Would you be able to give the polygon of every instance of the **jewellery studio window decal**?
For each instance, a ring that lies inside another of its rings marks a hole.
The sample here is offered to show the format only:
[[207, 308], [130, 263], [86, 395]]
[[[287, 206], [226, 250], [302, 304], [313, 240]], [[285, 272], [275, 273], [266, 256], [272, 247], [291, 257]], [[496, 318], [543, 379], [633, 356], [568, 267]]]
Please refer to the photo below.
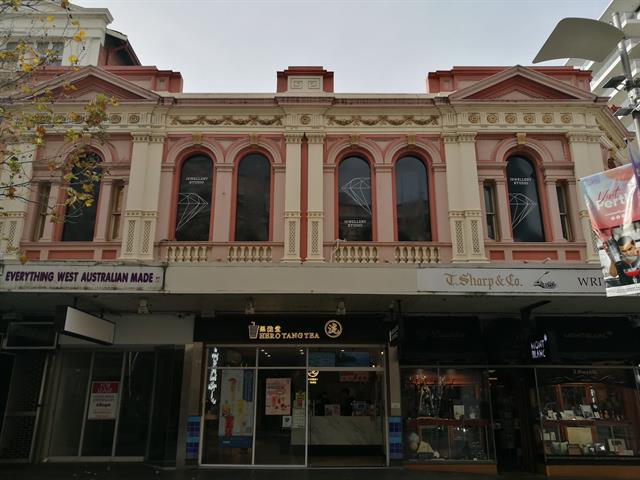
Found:
[[[278, 324], [265, 324], [263, 325], [252, 322], [248, 327], [249, 340], [318, 340], [322, 337], [318, 331], [304, 330], [288, 330], [284, 327]], [[342, 334], [343, 328], [340, 322], [336, 320], [328, 320], [324, 326], [324, 334], [331, 339], [336, 339]]]

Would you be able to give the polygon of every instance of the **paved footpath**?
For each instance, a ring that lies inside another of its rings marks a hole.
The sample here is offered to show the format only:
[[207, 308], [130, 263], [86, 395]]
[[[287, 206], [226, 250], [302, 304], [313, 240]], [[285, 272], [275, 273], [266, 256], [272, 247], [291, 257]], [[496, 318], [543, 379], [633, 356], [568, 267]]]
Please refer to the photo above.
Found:
[[[516, 480], [545, 480], [544, 476], [529, 474], [510, 474], [494, 476], [467, 474], [420, 472], [401, 468], [353, 469], [330, 468], [324, 469], [234, 469], [188, 468], [173, 470], [164, 470], [141, 464], [42, 464], [36, 465], [0, 464], [0, 480], [344, 480]], [[583, 479], [563, 477], [562, 480], [583, 480]], [[594, 476], [589, 480], [595, 480]]]

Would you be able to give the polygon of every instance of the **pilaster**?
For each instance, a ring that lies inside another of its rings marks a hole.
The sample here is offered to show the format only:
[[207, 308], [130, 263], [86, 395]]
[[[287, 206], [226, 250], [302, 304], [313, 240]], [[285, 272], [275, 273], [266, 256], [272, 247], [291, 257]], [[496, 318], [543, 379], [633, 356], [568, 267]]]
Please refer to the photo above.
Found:
[[133, 143], [129, 186], [125, 210], [121, 254], [122, 260], [152, 260], [157, 217], [164, 135], [159, 134], [137, 133], [132, 135]]
[[[602, 156], [600, 151], [599, 136], [579, 133], [568, 133], [566, 137], [569, 143], [570, 151], [574, 166], [575, 176], [579, 179], [599, 172], [603, 170]], [[586, 259], [588, 263], [599, 263], [600, 261], [596, 243], [595, 242], [590, 219], [584, 198], [581, 191], [578, 190], [576, 199], [578, 208], [578, 215], [583, 236], [586, 242]]]
[[449, 207], [449, 214], [453, 253], [452, 262], [486, 262], [482, 217], [476, 160], [475, 141], [475, 133], [459, 133], [449, 132], [443, 134], [447, 175], [447, 191]]
[[284, 251], [283, 262], [300, 262], [300, 222], [301, 214], [300, 207], [301, 183], [302, 133], [285, 133], [286, 149], [285, 193], [285, 208], [284, 215], [285, 219], [284, 246]]
[[[20, 163], [21, 177], [12, 183], [26, 183], [25, 186], [16, 186], [15, 198], [9, 198], [3, 197], [0, 201], [0, 259], [17, 259], [19, 255], [19, 248], [25, 225], [28, 203], [26, 199], [30, 198], [30, 188], [28, 184], [32, 177], [35, 148], [32, 144], [24, 143], [12, 146], [10, 150], [14, 152]], [[6, 168], [1, 168], [0, 173], [0, 182], [5, 184], [9, 182], [10, 175]]]
[[308, 174], [307, 183], [308, 187], [307, 216], [307, 262], [324, 262], [323, 249], [324, 224], [323, 195], [323, 152], [324, 134], [314, 133], [307, 133], [308, 149]]

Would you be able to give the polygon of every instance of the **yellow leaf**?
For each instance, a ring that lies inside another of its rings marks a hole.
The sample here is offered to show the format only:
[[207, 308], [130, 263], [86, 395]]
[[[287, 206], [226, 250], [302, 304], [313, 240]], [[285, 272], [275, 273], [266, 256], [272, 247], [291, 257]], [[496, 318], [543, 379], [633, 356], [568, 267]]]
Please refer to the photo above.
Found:
[[70, 55], [68, 58], [69, 62], [72, 64], [74, 64], [78, 62], [78, 57], [75, 55]]
[[65, 9], [69, 8], [70, 4], [69, 0], [61, 0], [60, 2], [60, 6]]
[[79, 27], [80, 23], [79, 20], [78, 20], [74, 18], [74, 19], [71, 20], [71, 25], [76, 26], [74, 27]]
[[87, 33], [83, 30], [80, 30], [74, 35], [73, 40], [77, 42], [82, 42], [86, 34]]
[[26, 73], [28, 73], [32, 71], [33, 69], [31, 65], [27, 63], [23, 63], [22, 65], [21, 63], [21, 70]]
[[21, 264], [23, 264], [27, 263], [29, 259], [25, 253], [23, 253], [19, 256], [19, 260]]
[[46, 17], [46, 19], [48, 23], [52, 23], [54, 21], [54, 17], [50, 15]]

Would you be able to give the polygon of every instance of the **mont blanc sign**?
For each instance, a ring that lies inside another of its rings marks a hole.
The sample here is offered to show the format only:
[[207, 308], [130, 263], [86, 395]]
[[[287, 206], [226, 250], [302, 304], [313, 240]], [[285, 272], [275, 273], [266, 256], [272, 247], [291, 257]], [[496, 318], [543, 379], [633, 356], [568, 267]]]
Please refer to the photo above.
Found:
[[95, 290], [155, 291], [163, 289], [163, 271], [162, 267], [80, 264], [58, 264], [29, 263], [25, 264], [7, 264], [0, 267], [0, 289], [5, 290]]
[[513, 294], [536, 295], [605, 295], [605, 283], [600, 277], [600, 270], [593, 268], [558, 269], [554, 268], [454, 268], [423, 268], [417, 270], [417, 290], [425, 292], [471, 294]]

